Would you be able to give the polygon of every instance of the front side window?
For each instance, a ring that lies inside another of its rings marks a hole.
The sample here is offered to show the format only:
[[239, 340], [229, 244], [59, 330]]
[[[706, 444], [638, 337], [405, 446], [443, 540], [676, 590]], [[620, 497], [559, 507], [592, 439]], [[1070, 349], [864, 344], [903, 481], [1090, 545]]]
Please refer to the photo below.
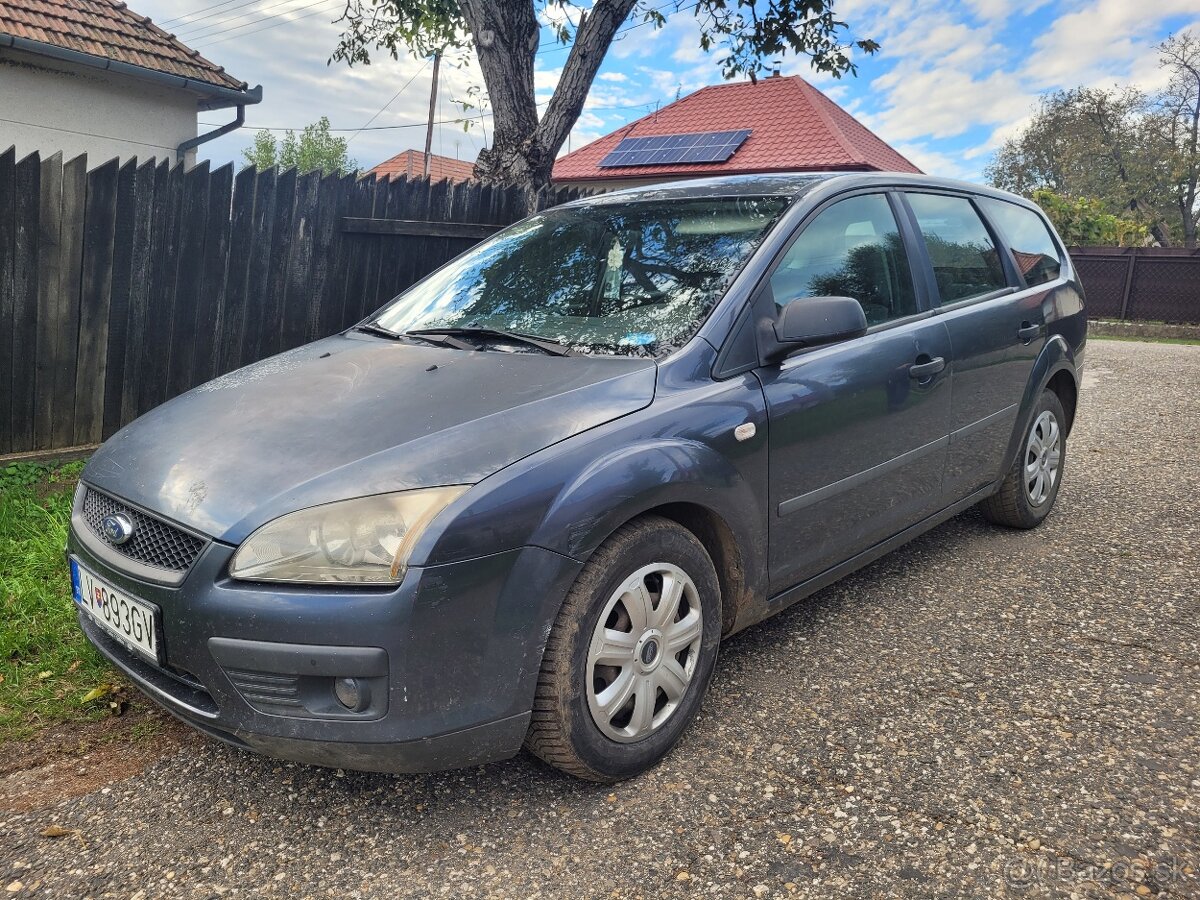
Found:
[[946, 304], [982, 295], [1008, 286], [997, 249], [986, 227], [970, 201], [963, 197], [929, 194], [911, 193], [906, 195], [924, 239], [938, 287], [941, 303]]
[[884, 195], [875, 194], [852, 197], [838, 202], [824, 210], [808, 225], [788, 250], [771, 279], [771, 287], [778, 307], [815, 296], [845, 296], [858, 300], [864, 310], [868, 324], [873, 325], [904, 317], [918, 312], [910, 266], [890, 204]]
[[989, 198], [980, 198], [980, 202], [1001, 233], [1012, 254], [1018, 268], [1030, 287], [1058, 279], [1061, 271], [1062, 263], [1057, 246], [1041, 216], [1032, 210], [1006, 201]]
[[783, 197], [712, 197], [694, 200], [609, 202], [553, 209], [531, 217], [484, 242], [400, 295], [375, 318], [378, 325], [396, 333], [445, 327], [500, 329], [556, 341], [580, 352], [622, 355], [662, 355], [690, 339], [790, 201]]

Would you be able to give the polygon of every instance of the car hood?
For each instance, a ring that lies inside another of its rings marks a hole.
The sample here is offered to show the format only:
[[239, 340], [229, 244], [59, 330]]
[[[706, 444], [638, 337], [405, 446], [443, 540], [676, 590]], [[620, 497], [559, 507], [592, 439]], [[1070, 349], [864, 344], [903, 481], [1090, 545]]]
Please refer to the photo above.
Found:
[[344, 498], [423, 487], [474, 483], [531, 453], [651, 403], [657, 368], [651, 359], [553, 356], [538, 353], [478, 352], [419, 346], [350, 333], [303, 346], [220, 377], [162, 405], [118, 432], [93, 455], [82, 476], [88, 484], [219, 539], [239, 543], [256, 527], [286, 512]]

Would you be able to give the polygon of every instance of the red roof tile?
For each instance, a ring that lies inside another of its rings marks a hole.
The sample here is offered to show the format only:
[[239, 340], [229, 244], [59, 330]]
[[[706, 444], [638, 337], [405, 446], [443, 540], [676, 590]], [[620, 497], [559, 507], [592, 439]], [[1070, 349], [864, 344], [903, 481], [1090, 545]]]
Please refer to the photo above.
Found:
[[247, 86], [157, 26], [148, 18], [135, 13], [119, 0], [0, 0], [0, 33], [35, 41], [235, 90], [244, 90]]
[[[368, 173], [381, 177], [387, 176], [396, 177], [408, 176], [413, 177], [424, 176], [424, 153], [416, 150], [407, 150], [373, 167]], [[430, 168], [430, 177], [432, 181], [447, 180], [454, 182], [463, 182], [473, 179], [474, 164], [431, 153]]]
[[[798, 75], [706, 87], [558, 159], [553, 170], [554, 181], [577, 181], [639, 177], [740, 174], [779, 171], [877, 170], [881, 171], [920, 172], [917, 167]], [[751, 134], [731, 158], [722, 163], [700, 163], [600, 168], [599, 163], [623, 138], [729, 130], [751, 129]]]

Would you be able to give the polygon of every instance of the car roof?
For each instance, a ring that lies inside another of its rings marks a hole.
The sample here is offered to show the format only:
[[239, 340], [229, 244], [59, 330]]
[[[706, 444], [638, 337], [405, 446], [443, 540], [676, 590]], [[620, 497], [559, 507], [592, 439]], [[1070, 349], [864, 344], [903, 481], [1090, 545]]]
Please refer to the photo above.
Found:
[[777, 196], [798, 198], [820, 187], [823, 194], [861, 187], [903, 187], [945, 189], [963, 191], [1032, 206], [1027, 199], [991, 187], [952, 179], [916, 174], [872, 171], [866, 172], [782, 173], [737, 175], [681, 180], [626, 188], [582, 198], [565, 205], [597, 206], [624, 202], [659, 201], [746, 196]]

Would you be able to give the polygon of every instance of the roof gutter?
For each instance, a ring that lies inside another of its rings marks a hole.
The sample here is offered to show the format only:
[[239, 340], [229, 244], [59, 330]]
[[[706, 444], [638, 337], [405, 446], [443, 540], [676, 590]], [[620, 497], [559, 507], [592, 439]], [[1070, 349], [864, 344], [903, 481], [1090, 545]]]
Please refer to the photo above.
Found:
[[0, 34], [0, 49], [7, 47], [37, 55], [96, 69], [109, 71], [164, 86], [200, 94], [205, 98], [198, 102], [198, 109], [211, 110], [260, 103], [262, 98], [262, 86], [258, 85], [252, 89], [239, 90], [127, 63], [9, 34]]

